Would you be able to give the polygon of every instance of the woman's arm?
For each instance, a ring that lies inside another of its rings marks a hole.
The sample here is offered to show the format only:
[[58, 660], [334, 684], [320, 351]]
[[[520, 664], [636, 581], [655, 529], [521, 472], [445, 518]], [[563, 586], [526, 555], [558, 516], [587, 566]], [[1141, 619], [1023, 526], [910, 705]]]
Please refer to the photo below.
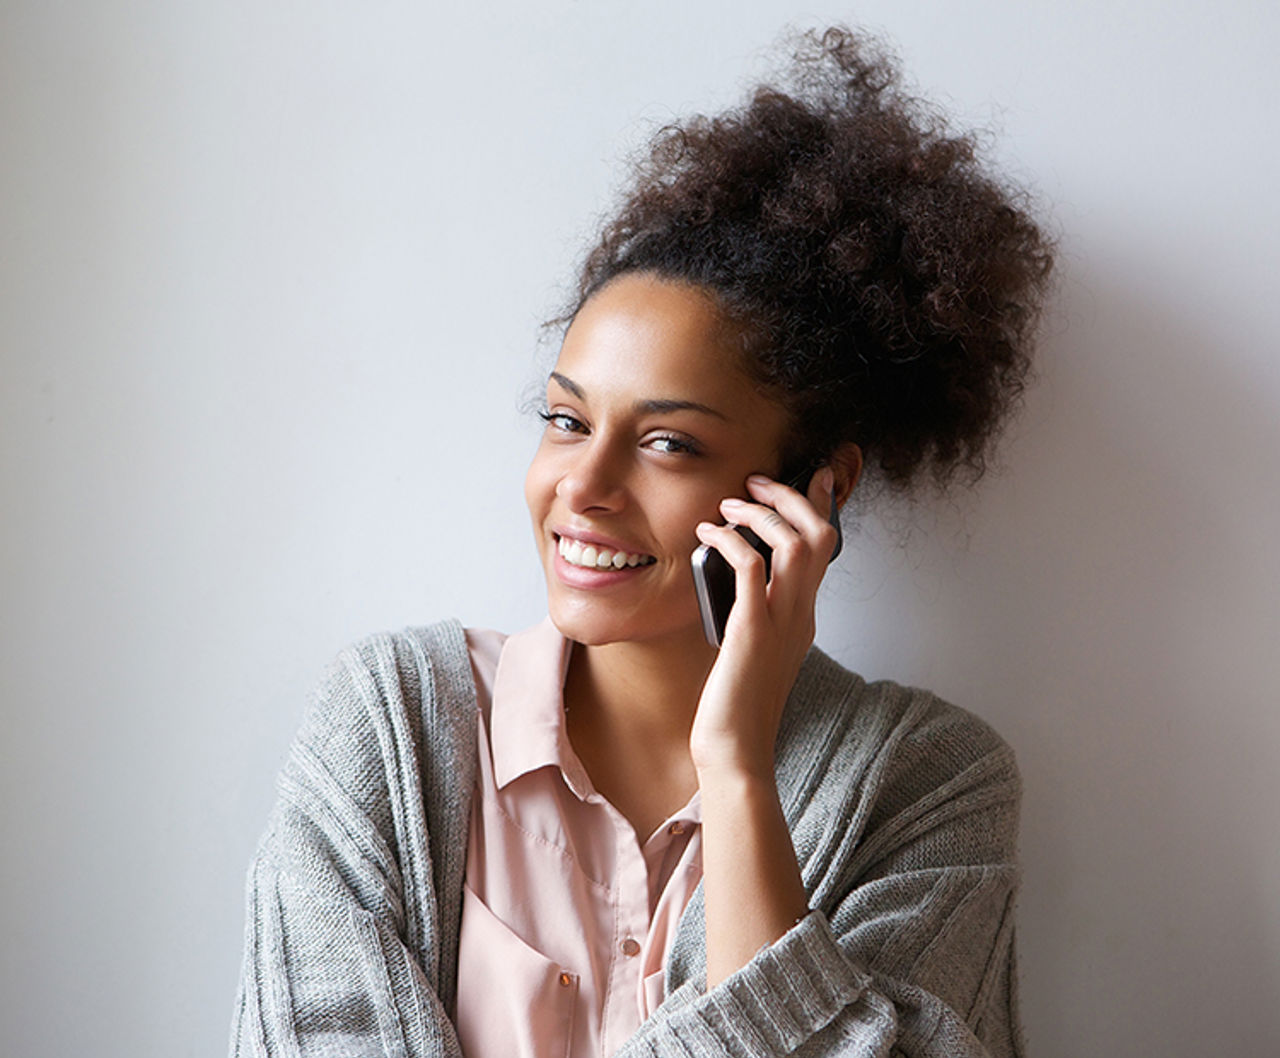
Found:
[[836, 531], [817, 510], [830, 506], [835, 475], [825, 466], [813, 477], [807, 497], [760, 476], [746, 482], [755, 504], [726, 499], [721, 509], [731, 523], [749, 526], [772, 548], [772, 575], [766, 575], [763, 557], [729, 526], [699, 525], [699, 538], [720, 550], [735, 571], [736, 600], [726, 625], [724, 642], [701, 695], [690, 741], [703, 809], [703, 883], [706, 895], [707, 985], [713, 986], [747, 963], [761, 947], [779, 940], [809, 909], [776, 786], [774, 751], [781, 714], [814, 635], [814, 599], [836, 541]]
[[291, 1058], [339, 1054], [352, 1058], [458, 1056], [460, 1049], [446, 1010], [455, 980], [458, 907], [474, 757], [475, 712], [462, 629], [451, 624], [410, 634], [375, 637], [343, 653], [323, 682], [295, 740], [279, 780], [277, 801], [248, 873], [246, 939], [230, 1051], [232, 1058]]
[[[766, 581], [759, 557], [731, 529], [699, 526], [700, 538], [720, 548], [735, 569], [738, 595], [720, 655], [707, 682], [690, 739], [703, 798], [705, 965], [706, 992], [671, 1004], [666, 1023], [645, 1028], [640, 1036], [668, 1040], [654, 1054], [786, 1053], [803, 1044], [812, 1053], [883, 1054], [891, 1045], [910, 1055], [1015, 1054], [1017, 1033], [1010, 1002], [1017, 780], [1008, 749], [976, 722], [978, 759], [964, 738], [959, 755], [945, 738], [934, 743], [913, 732], [924, 704], [909, 709], [892, 739], [867, 737], [842, 751], [856, 755], [859, 746], [882, 744], [882, 771], [862, 787], [861, 815], [835, 811], [855, 777], [833, 772], [817, 797], [824, 852], [816, 856], [803, 840], [805, 805], [784, 806], [774, 779], [775, 766], [820, 768], [842, 743], [839, 729], [782, 762], [774, 757], [784, 704], [813, 635], [813, 601], [835, 535], [818, 512], [830, 500], [831, 477], [821, 473], [805, 499], [777, 483], [749, 482], [756, 505], [726, 505], [729, 520], [747, 525], [774, 547], [773, 576]], [[795, 712], [822, 708], [820, 693], [799, 686]], [[899, 814], [873, 833], [866, 829], [878, 813], [897, 807]], [[911, 755], [922, 741], [931, 748], [919, 760]], [[714, 1026], [700, 1047], [687, 1044]], [[936, 784], [917, 789], [931, 775]]]
[[812, 913], [714, 987], [703, 986], [702, 908], [691, 906], [677, 938], [669, 971], [672, 993], [619, 1056], [834, 1055], [856, 1058], [893, 1054], [923, 1058], [1013, 1058], [1021, 1053], [1013, 980], [1013, 906], [1019, 875], [1015, 862], [1019, 782], [1012, 752], [984, 723], [928, 694], [890, 684], [865, 685], [815, 650], [787, 708], [779, 738], [778, 786]]
[[805, 916], [809, 907], [772, 774], [767, 779], [738, 772], [719, 773], [699, 773], [702, 820], [702, 852], [707, 942], [707, 987], [712, 987], [749, 962], [761, 948], [778, 940]]

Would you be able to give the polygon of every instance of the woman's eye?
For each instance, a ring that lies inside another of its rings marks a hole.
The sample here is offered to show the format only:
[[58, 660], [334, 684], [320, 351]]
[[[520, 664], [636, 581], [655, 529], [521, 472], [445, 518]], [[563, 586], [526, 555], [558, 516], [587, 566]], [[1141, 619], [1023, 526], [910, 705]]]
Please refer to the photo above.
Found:
[[659, 452], [666, 454], [682, 454], [695, 455], [700, 453], [700, 449], [694, 442], [680, 437], [669, 435], [662, 435], [651, 439], [648, 443], [650, 447]]
[[567, 413], [544, 410], [539, 413], [539, 417], [552, 429], [567, 433], [579, 433], [586, 432], [586, 426], [582, 421]]

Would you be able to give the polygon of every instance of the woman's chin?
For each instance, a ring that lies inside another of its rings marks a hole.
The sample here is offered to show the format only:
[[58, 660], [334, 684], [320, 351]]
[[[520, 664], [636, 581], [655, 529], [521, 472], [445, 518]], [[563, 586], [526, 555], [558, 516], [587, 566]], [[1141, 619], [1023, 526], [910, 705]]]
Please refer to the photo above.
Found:
[[[679, 641], [694, 627], [689, 621], [676, 620], [669, 610], [660, 615], [650, 615], [634, 612], [620, 612], [618, 608], [599, 602], [557, 599], [554, 595], [549, 600], [548, 610], [551, 621], [566, 639], [588, 646], [602, 646], [626, 642], [656, 643], [664, 640]], [[701, 637], [700, 624], [696, 624], [695, 634]], [[698, 621], [696, 609], [692, 615], [693, 623]]]
[[588, 646], [601, 646], [631, 638], [632, 629], [628, 629], [625, 622], [612, 615], [589, 612], [595, 608], [578, 606], [557, 606], [553, 601], [549, 607], [550, 619], [562, 636], [569, 640]]

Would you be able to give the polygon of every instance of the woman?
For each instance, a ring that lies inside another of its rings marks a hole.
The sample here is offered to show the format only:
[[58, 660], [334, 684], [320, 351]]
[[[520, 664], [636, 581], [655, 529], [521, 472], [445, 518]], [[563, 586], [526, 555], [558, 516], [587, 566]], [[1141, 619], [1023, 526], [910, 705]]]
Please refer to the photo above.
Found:
[[[248, 1055], [851, 1055], [994, 1056], [1020, 1053], [1012, 968], [1018, 778], [1010, 750], [979, 720], [921, 690], [861, 680], [813, 648], [815, 595], [838, 538], [827, 516], [865, 479], [896, 491], [981, 470], [984, 455], [1021, 387], [1050, 261], [1048, 244], [1013, 196], [975, 165], [972, 145], [895, 91], [891, 66], [851, 32], [832, 30], [801, 45], [793, 90], [760, 89], [745, 108], [660, 133], [630, 195], [587, 261], [546, 395], [544, 431], [525, 488], [548, 590], [548, 621], [511, 638], [447, 623], [369, 639], [343, 654], [322, 685], [281, 777], [279, 802], [249, 874], [249, 926], [232, 1053]], [[732, 567], [736, 596], [718, 649], [705, 638], [689, 560], [700, 543], [716, 549]], [[731, 526], [747, 527], [772, 550], [769, 561]]]

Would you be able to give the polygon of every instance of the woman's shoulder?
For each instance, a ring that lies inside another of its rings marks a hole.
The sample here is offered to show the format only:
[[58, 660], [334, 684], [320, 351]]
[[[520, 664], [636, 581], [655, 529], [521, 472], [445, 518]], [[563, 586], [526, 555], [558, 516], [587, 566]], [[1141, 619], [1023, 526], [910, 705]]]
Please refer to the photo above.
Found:
[[855, 876], [902, 849], [916, 849], [922, 856], [908, 861], [934, 866], [1009, 863], [1015, 861], [1021, 784], [1013, 751], [987, 721], [927, 690], [888, 680], [867, 681], [815, 648], [806, 660], [787, 707], [777, 751], [779, 788], [797, 849], [827, 849], [833, 840], [851, 859], [840, 868]]
[[475, 715], [475, 691], [465, 631], [459, 621], [451, 619], [367, 635], [342, 648], [325, 668], [317, 684], [298, 734], [298, 741], [318, 749], [360, 756], [360, 749], [385, 754], [397, 741], [429, 746], [445, 726], [462, 726]]
[[369, 885], [373, 900], [382, 899], [397, 886], [429, 888], [431, 881], [422, 877], [423, 866], [440, 857], [439, 871], [459, 872], [475, 765], [475, 697], [463, 628], [458, 621], [449, 621], [368, 635], [337, 651], [315, 688], [277, 780], [277, 802], [263, 847], [278, 868], [307, 884], [318, 877], [334, 887]]
[[431, 691], [441, 682], [468, 682], [469, 662], [467, 631], [457, 619], [447, 618], [437, 622], [372, 633], [350, 643], [339, 651], [324, 671], [319, 686], [318, 696], [333, 695], [343, 698], [373, 693], [379, 698], [394, 697], [413, 687]]
[[780, 736], [786, 758], [807, 759], [863, 770], [870, 767], [887, 770], [908, 786], [931, 790], [963, 774], [973, 778], [985, 777], [1015, 791], [1021, 789], [1014, 752], [1006, 740], [984, 719], [929, 690], [886, 679], [868, 681], [815, 647], [811, 650], [793, 690]]
[[330, 666], [330, 671], [364, 670], [377, 673], [390, 659], [401, 670], [423, 664], [445, 663], [467, 655], [467, 631], [456, 618], [446, 618], [432, 623], [375, 632], [353, 641], [339, 651]]

